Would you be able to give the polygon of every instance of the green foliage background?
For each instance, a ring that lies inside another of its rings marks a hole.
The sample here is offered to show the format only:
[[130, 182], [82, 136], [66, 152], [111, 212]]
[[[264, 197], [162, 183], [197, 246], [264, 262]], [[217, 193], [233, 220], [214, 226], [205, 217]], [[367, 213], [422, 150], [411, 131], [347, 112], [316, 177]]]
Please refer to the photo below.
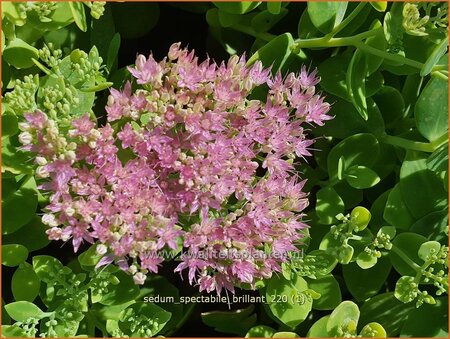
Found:
[[282, 2], [189, 3], [164, 5], [196, 16], [209, 29], [203, 48], [214, 55], [247, 54], [250, 62], [259, 59], [275, 71], [298, 71], [302, 64], [318, 69], [321, 89], [332, 106], [333, 120], [311, 131], [316, 139], [314, 157], [296, 169], [308, 179], [307, 188], [311, 192], [304, 256], [283, 267], [283, 274], [260, 285], [254, 296], [266, 296], [268, 304], [233, 305], [232, 310], [206, 310], [197, 304], [143, 303], [144, 296], [178, 296], [187, 294], [171, 273], [155, 276], [141, 288], [134, 285], [131, 278], [115, 267], [95, 272], [95, 244], [76, 258], [67, 247], [58, 252], [47, 239], [39, 215], [47, 199], [38, 192], [31, 156], [18, 149], [19, 126], [24, 112], [41, 108], [68, 126], [74, 117], [88, 111], [101, 120], [104, 116], [103, 108], [110, 86], [120, 87], [130, 76], [120, 61], [121, 50], [158, 27], [161, 4], [82, 2], [13, 3], [2, 2], [2, 267], [3, 271], [2, 328], [4, 337], [138, 336], [231, 335], [254, 337], [339, 337], [348, 336], [379, 337], [447, 337], [448, 333], [448, 14], [447, 3], [329, 2], [288, 3]]

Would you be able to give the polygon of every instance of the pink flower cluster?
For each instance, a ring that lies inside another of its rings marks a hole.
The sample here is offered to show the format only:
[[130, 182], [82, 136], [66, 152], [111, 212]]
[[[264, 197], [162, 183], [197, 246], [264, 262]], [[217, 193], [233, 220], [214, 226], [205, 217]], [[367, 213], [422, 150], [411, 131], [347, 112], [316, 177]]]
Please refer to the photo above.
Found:
[[[290, 73], [284, 78], [279, 72], [274, 76], [258, 61], [249, 67], [243, 58], [233, 57], [219, 65], [208, 59], [200, 63], [194, 54], [174, 43], [165, 59], [160, 62], [138, 55], [135, 66], [127, 68], [135, 79], [135, 84], [128, 82], [122, 91], [112, 89], [106, 108], [108, 123], [100, 128], [88, 114], [74, 120], [71, 129], [64, 131], [42, 111], [25, 114], [26, 122], [21, 124], [22, 131], [20, 138], [26, 149], [36, 153], [36, 176], [46, 178], [40, 188], [51, 192], [50, 201], [42, 221], [49, 226], [48, 237], [54, 240], [72, 240], [75, 252], [84, 241], [91, 243], [98, 240], [97, 253], [103, 256], [99, 266], [114, 262], [134, 276], [135, 283], [143, 284], [149, 271], [156, 273], [164, 259], [161, 253], [178, 253], [183, 247], [191, 255], [183, 255], [176, 271], [187, 271], [189, 282], [206, 291], [229, 289], [245, 284], [252, 287], [260, 279], [270, 278], [273, 273], [281, 270], [281, 263], [290, 259], [286, 254], [297, 249], [295, 245], [301, 242], [302, 212], [308, 203], [307, 194], [301, 190], [304, 184], [295, 173], [293, 162], [296, 157], [308, 156], [313, 140], [307, 139], [306, 130], [331, 118], [327, 114], [329, 106], [315, 90], [318, 79], [315, 72], [309, 73], [303, 67], [299, 74]], [[252, 90], [259, 86], [268, 92], [264, 102], [252, 97]], [[229, 256], [237, 252], [251, 252], [251, 256]]]

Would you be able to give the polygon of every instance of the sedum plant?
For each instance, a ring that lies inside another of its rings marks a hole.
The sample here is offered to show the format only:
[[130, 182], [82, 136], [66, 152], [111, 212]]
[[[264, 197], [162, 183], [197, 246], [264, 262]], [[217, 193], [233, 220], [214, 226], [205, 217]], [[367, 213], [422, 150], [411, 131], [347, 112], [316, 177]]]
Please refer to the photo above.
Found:
[[[153, 336], [326, 337], [447, 337], [448, 333], [448, 4], [443, 2], [272, 2], [153, 3], [53, 2], [2, 2], [2, 272], [3, 276], [2, 337], [149, 337]], [[162, 34], [196, 47], [199, 56], [174, 44], [164, 60], [170, 42], [160, 38]], [[219, 303], [189, 302], [212, 296], [226, 300]], [[168, 14], [184, 27], [178, 32]], [[199, 63], [204, 51], [211, 57]], [[166, 302], [158, 297], [174, 298]]]

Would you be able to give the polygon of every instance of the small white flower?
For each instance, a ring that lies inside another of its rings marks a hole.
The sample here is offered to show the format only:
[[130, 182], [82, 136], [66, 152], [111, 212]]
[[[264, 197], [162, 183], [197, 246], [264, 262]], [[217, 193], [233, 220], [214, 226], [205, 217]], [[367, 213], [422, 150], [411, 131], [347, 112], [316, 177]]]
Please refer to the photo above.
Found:
[[32, 136], [28, 131], [27, 133], [26, 131], [19, 134], [19, 141], [24, 145], [29, 145], [33, 140]]
[[136, 266], [135, 265], [131, 265], [128, 270], [131, 274], [133, 274], [137, 273], [138, 270]]
[[139, 272], [137, 273], [133, 276], [133, 278], [134, 282], [139, 285], [143, 285], [146, 279], [146, 275], [140, 272]]
[[38, 156], [37, 155], [36, 159], [35, 159], [37, 164], [41, 166], [43, 166], [47, 164], [47, 160], [44, 157]]
[[65, 209], [65, 213], [69, 216], [73, 216], [75, 213], [75, 209], [72, 207], [70, 206]]
[[106, 254], [107, 250], [107, 246], [103, 244], [98, 244], [96, 248], [96, 252], [98, 255], [102, 255]]
[[49, 226], [50, 227], [54, 227], [58, 226], [58, 223], [56, 219], [54, 214], [49, 213], [42, 215], [42, 223]]

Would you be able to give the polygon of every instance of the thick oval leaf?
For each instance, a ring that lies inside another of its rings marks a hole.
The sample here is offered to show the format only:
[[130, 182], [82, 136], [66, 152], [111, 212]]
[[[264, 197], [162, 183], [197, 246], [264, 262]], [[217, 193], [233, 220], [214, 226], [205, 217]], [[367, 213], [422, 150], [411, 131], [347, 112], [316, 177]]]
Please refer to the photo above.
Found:
[[34, 270], [40, 279], [44, 282], [48, 284], [53, 284], [53, 281], [58, 274], [59, 276], [62, 272], [64, 267], [61, 262], [57, 259], [50, 256], [43, 255], [33, 256], [33, 266]]
[[308, 13], [314, 26], [318, 29], [323, 33], [328, 33], [341, 22], [344, 17], [347, 7], [348, 2], [308, 2], [307, 7]]
[[120, 271], [115, 274], [120, 281], [120, 283], [116, 285], [110, 287], [108, 292], [102, 296], [100, 303], [104, 305], [118, 305], [135, 299], [139, 294], [139, 289], [133, 280], [131, 276], [121, 271]]
[[290, 47], [294, 41], [292, 35], [289, 33], [285, 33], [278, 36], [269, 42], [261, 48], [248, 60], [247, 64], [250, 65], [257, 60], [261, 60], [261, 61], [266, 68], [272, 66], [272, 72], [274, 73], [280, 69], [284, 65], [291, 53]]
[[302, 293], [308, 289], [307, 283], [303, 278], [296, 276], [289, 281], [279, 277], [273, 276], [268, 284], [266, 292], [266, 299], [269, 303], [269, 307], [273, 314], [283, 323], [291, 328], [295, 328], [299, 324], [305, 320], [312, 308], [312, 298]]
[[350, 61], [346, 76], [346, 81], [348, 93], [351, 100], [358, 112], [364, 120], [368, 120], [368, 111], [366, 97], [365, 83], [366, 79], [367, 67], [366, 57], [364, 53], [357, 49]]
[[40, 280], [34, 271], [32, 266], [27, 263], [22, 263], [17, 269], [14, 273], [12, 278], [11, 285], [12, 292], [15, 300], [18, 301], [26, 301], [33, 302], [36, 297], [38, 296], [40, 287]]
[[38, 50], [24, 41], [18, 38], [16, 38], [8, 44], [3, 51], [3, 58], [11, 65], [19, 69], [24, 68], [28, 68], [34, 65], [33, 58], [38, 60]]
[[257, 7], [261, 4], [261, 2], [249, 1], [243, 1], [239, 2], [213, 2], [213, 4], [221, 10], [227, 12], [231, 14], [244, 14], [251, 11]]
[[[158, 3], [144, 2], [137, 3], [127, 2], [123, 3], [114, 3], [112, 7], [112, 11], [114, 19], [115, 28], [122, 38], [127, 39], [136, 39], [144, 36], [154, 28], [158, 21], [160, 16], [160, 9]], [[130, 24], [130, 18], [133, 18], [133, 24]]]
[[275, 334], [276, 331], [272, 328], [268, 326], [262, 325], [252, 327], [245, 336], [245, 338], [271, 338], [273, 334]]
[[440, 243], [436, 241], [427, 241], [420, 246], [418, 253], [419, 258], [425, 261], [429, 260], [429, 256], [434, 255], [438, 253], [441, 247]]
[[373, 135], [362, 133], [348, 137], [336, 145], [330, 152], [328, 156], [328, 172], [331, 180], [336, 179], [337, 177], [338, 164], [339, 158], [344, 157], [344, 171], [348, 168], [354, 165], [358, 165], [370, 167], [374, 164], [380, 151], [380, 147], [377, 139]]
[[371, 268], [367, 269], [362, 269], [355, 263], [350, 263], [347, 265], [342, 266], [343, 274], [346, 285], [350, 293], [359, 301], [363, 301], [374, 296], [379, 292], [386, 280], [391, 270], [392, 266], [388, 257], [385, 256], [378, 259], [377, 264]]
[[432, 78], [420, 95], [415, 107], [415, 116], [417, 128], [422, 135], [430, 141], [433, 142], [447, 132], [448, 128], [448, 82], [439, 78]]
[[24, 301], [18, 301], [5, 305], [5, 309], [10, 317], [16, 321], [23, 322], [29, 318], [40, 319], [45, 313], [37, 306], [30, 302]]
[[383, 218], [390, 224], [400, 229], [406, 230], [409, 229], [414, 222], [414, 219], [406, 205], [401, 192], [399, 184], [397, 184], [389, 193], [388, 197], [383, 214]]
[[354, 303], [350, 301], [344, 301], [332, 312], [326, 326], [328, 334], [332, 337], [337, 337], [342, 336], [343, 330], [347, 333], [356, 333], [356, 327], [359, 319], [360, 313], [358, 306]]
[[430, 240], [432, 239], [440, 242], [446, 245], [448, 237], [448, 209], [443, 209], [443, 210], [430, 213], [418, 220], [411, 226], [410, 231], [417, 233], [424, 236]]
[[[394, 247], [390, 252], [390, 258], [393, 265], [397, 272], [404, 276], [415, 276], [417, 272], [411, 265], [408, 261], [411, 261], [417, 264], [423, 263], [421, 262], [423, 261], [419, 258], [418, 253], [420, 247], [425, 241], [426, 243], [426, 238], [420, 235], [413, 233], [406, 232], [400, 234], [396, 236], [392, 243], [396, 247], [405, 255], [399, 255]], [[405, 256], [410, 260], [405, 260]]]
[[211, 327], [214, 327], [217, 331], [234, 334], [241, 336], [249, 330], [249, 328], [255, 325], [257, 317], [254, 311], [255, 308], [253, 304], [243, 309], [240, 309], [232, 311], [216, 311], [201, 313], [202, 322]]
[[435, 48], [428, 58], [427, 60], [422, 67], [420, 74], [423, 77], [429, 74], [434, 66], [435, 66], [446, 52], [448, 48], [448, 40], [449, 39], [445, 38], [441, 40], [441, 41]]
[[18, 265], [26, 260], [28, 256], [28, 252], [27, 248], [21, 245], [17, 244], [11, 244], [7, 245], [2, 245], [2, 265], [13, 267], [18, 266]]
[[370, 3], [373, 8], [380, 12], [384, 12], [387, 8], [387, 1], [371, 1]]
[[69, 5], [75, 22], [78, 27], [81, 31], [86, 32], [87, 30], [87, 25], [85, 11], [84, 6], [82, 2], [69, 2]]
[[3, 201], [2, 210], [2, 234], [10, 234], [22, 227], [32, 219], [35, 214], [37, 203], [36, 183], [33, 176], [31, 176], [24, 181], [19, 190], [18, 190]]
[[360, 189], [364, 189], [369, 188], [374, 186], [380, 182], [380, 178], [376, 172], [367, 167], [363, 166], [356, 165], [348, 168], [345, 172], [345, 178], [350, 185], [355, 188]]
[[419, 308], [413, 310], [405, 319], [406, 320], [401, 330], [400, 337], [436, 337], [441, 338], [448, 337], [448, 297], [436, 299], [436, 304], [432, 305], [428, 304], [424, 304]]
[[315, 322], [311, 327], [308, 332], [306, 337], [311, 338], [325, 338], [329, 337], [329, 335], [326, 328], [330, 315], [326, 315]]
[[14, 233], [8, 235], [4, 235], [2, 239], [4, 244], [19, 244], [25, 246], [30, 252], [38, 250], [47, 246], [50, 242], [46, 233], [45, 233], [48, 227], [42, 223], [41, 217], [35, 215], [26, 225], [22, 227]]
[[344, 202], [335, 190], [331, 187], [327, 187], [320, 189], [317, 193], [316, 212], [320, 219], [320, 223], [325, 224], [332, 224], [336, 219], [336, 215], [344, 212]]
[[319, 277], [316, 279], [307, 279], [308, 287], [321, 295], [320, 298], [314, 300], [312, 305], [313, 309], [320, 310], [332, 310], [340, 304], [342, 300], [341, 292], [339, 284], [332, 274], [327, 276]]
[[18, 121], [16, 115], [7, 112], [4, 114], [2, 114], [1, 119], [1, 125], [2, 123], [1, 129], [2, 133], [2, 137], [15, 135], [19, 130], [18, 125]]
[[360, 334], [364, 339], [364, 337], [371, 338], [386, 338], [386, 332], [384, 328], [378, 323], [374, 322], [371, 322], [363, 327]]
[[416, 308], [414, 303], [404, 304], [395, 298], [393, 292], [389, 292], [375, 296], [366, 301], [361, 308], [361, 315], [360, 324], [366, 324], [375, 321], [381, 324], [387, 333], [388, 337], [394, 337], [398, 335], [403, 324], [408, 317], [411, 311]]

